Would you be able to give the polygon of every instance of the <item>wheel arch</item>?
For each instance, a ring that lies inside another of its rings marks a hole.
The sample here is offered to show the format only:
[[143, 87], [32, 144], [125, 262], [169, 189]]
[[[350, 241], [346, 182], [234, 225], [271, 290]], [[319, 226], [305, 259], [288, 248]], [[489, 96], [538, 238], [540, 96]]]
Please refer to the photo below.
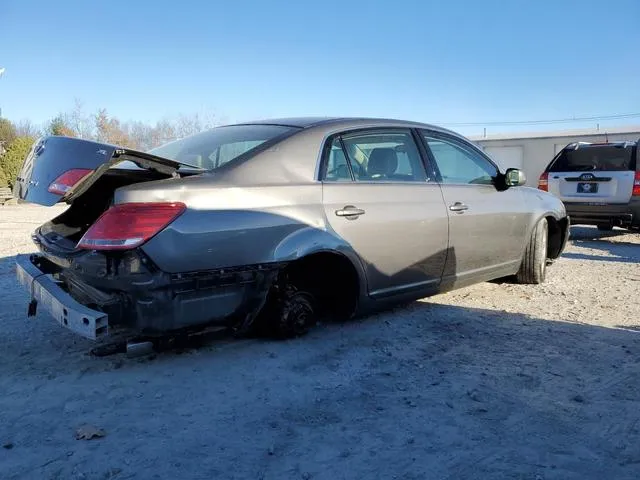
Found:
[[568, 240], [570, 223], [568, 217], [559, 217], [557, 214], [549, 213], [543, 218], [546, 218], [548, 226], [548, 237], [547, 258], [552, 260], [556, 259], [560, 256], [564, 249]]
[[340, 318], [350, 318], [358, 312], [362, 297], [362, 278], [354, 264], [348, 256], [341, 252], [323, 249], [313, 251], [287, 264], [283, 269], [281, 273], [286, 280], [312, 293], [319, 305], [321, 314], [333, 316]]
[[282, 240], [275, 249], [273, 253], [273, 261], [292, 263], [315, 255], [324, 254], [329, 254], [336, 255], [348, 261], [357, 274], [360, 295], [366, 295], [368, 286], [365, 267], [362, 260], [349, 244], [339, 237], [325, 230], [309, 227], [294, 232]]
[[532, 216], [532, 220], [528, 226], [528, 233], [526, 237], [526, 242], [528, 242], [536, 226], [541, 220], [546, 219], [548, 226], [548, 241], [547, 258], [551, 260], [558, 258], [564, 249], [568, 240], [570, 221], [568, 216], [561, 216], [558, 212], [551, 210], [547, 210]]

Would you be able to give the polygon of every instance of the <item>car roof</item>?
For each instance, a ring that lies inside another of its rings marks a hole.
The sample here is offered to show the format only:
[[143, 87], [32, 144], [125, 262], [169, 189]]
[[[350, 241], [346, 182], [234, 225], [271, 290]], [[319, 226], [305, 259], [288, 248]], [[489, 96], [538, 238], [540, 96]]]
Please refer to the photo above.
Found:
[[592, 148], [615, 147], [619, 147], [623, 148], [636, 146], [638, 142], [626, 141], [622, 141], [606, 142], [602, 143], [598, 142], [584, 142], [580, 141], [568, 144], [564, 149], [576, 149]]
[[[274, 118], [248, 122], [237, 123], [233, 125], [273, 125], [288, 126], [298, 129], [283, 139], [278, 140], [278, 148], [267, 148], [251, 154], [240, 161], [229, 162], [216, 170], [219, 180], [235, 185], [259, 185], [316, 181], [320, 159], [319, 154], [329, 136], [341, 132], [374, 128], [423, 128], [433, 132], [446, 133], [473, 144], [459, 134], [439, 127], [420, 122], [381, 118], [359, 117], [295, 117], [291, 118]], [[215, 128], [233, 127], [232, 124]]]
[[328, 126], [340, 124], [356, 126], [360, 125], [367, 126], [373, 125], [386, 126], [402, 126], [428, 128], [434, 130], [446, 131], [455, 134], [455, 132], [430, 124], [420, 122], [388, 118], [368, 117], [333, 117], [308, 116], [304, 117], [296, 117], [274, 118], [235, 123], [234, 125], [278, 125], [295, 127], [304, 129], [313, 127]]

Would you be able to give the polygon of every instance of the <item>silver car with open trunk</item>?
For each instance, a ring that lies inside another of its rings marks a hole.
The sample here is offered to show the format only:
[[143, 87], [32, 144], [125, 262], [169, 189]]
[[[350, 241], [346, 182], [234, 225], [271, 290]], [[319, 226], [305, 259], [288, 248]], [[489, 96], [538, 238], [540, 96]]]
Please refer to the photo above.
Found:
[[192, 331], [211, 325], [222, 325], [241, 333], [262, 329], [282, 337], [302, 334], [320, 318], [347, 318], [383, 307], [496, 278], [511, 276], [521, 283], [543, 283], [549, 263], [561, 254], [568, 238], [569, 220], [561, 201], [549, 193], [524, 186], [524, 174], [515, 168], [502, 172], [477, 146], [451, 131], [426, 124], [396, 120], [357, 118], [290, 118], [223, 126], [144, 152], [78, 139], [53, 136], [39, 139], [25, 160], [13, 193], [23, 200], [43, 205], [70, 204], [62, 214], [38, 228], [32, 235], [39, 252], [17, 258], [17, 276], [31, 294], [30, 315], [39, 303], [62, 324], [88, 338], [104, 337], [114, 325], [149, 336]]

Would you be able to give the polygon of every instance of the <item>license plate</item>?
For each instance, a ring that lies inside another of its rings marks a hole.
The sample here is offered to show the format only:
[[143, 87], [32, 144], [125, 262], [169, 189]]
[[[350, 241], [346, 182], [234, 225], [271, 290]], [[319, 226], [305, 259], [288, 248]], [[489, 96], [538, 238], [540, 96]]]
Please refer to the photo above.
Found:
[[585, 182], [581, 182], [583, 183], [578, 183], [577, 188], [577, 193], [587, 193], [585, 194], [593, 193], [597, 193], [598, 191], [598, 185], [597, 183]]

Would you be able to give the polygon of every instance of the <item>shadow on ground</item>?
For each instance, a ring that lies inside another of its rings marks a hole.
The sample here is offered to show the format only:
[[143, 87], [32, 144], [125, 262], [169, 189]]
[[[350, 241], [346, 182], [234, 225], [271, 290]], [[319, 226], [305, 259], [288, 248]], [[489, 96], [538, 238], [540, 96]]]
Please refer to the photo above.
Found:
[[0, 257], [0, 275], [7, 277], [10, 276], [15, 276], [15, 263], [16, 255], [5, 257]]
[[634, 232], [626, 229], [619, 228], [615, 228], [611, 231], [599, 231], [597, 228], [588, 226], [571, 226], [570, 239], [573, 240], [592, 240], [615, 239], [615, 238], [630, 234], [634, 234]]
[[[640, 333], [640, 326], [617, 329], [542, 319], [518, 313], [441, 304], [442, 296], [351, 322], [321, 325], [306, 337], [291, 341], [225, 340], [133, 360], [120, 355], [98, 359], [87, 355], [93, 344], [66, 331], [41, 312], [35, 320], [26, 320], [27, 295], [14, 281], [13, 257], [0, 258], [0, 287], [4, 293], [0, 317], [0, 444], [12, 447], [0, 449], [0, 479], [83, 478], [240, 478], [291, 479], [380, 478], [431, 479], [539, 478], [556, 479], [640, 479]], [[74, 430], [85, 422], [105, 430], [106, 437], [87, 442], [74, 440]], [[595, 243], [605, 250], [614, 236], [590, 240], [586, 234], [574, 241]], [[634, 259], [633, 253], [613, 254]]]
[[[12, 450], [0, 450], [0, 478], [72, 478], [80, 472], [87, 478], [104, 478], [116, 471], [124, 478], [293, 478], [537, 478], [637, 478], [640, 471], [640, 370], [637, 359], [640, 352], [640, 333], [539, 319], [524, 315], [415, 301], [412, 305], [356, 321], [321, 326], [303, 339], [281, 342], [247, 340], [215, 343], [193, 350], [160, 354], [153, 359], [91, 358], [83, 354], [67, 331], [51, 328], [49, 342], [34, 342], [18, 330], [0, 339], [0, 440], [12, 442]], [[106, 430], [107, 437], [87, 443], [73, 440], [73, 429], [86, 421]]]
[[600, 251], [602, 255], [589, 253], [571, 252], [564, 253], [563, 257], [572, 259], [596, 261], [624, 263], [640, 263], [640, 243], [636, 243], [621, 241], [616, 241], [616, 239], [624, 235], [629, 235], [630, 233], [624, 230], [616, 230], [613, 232], [599, 232], [595, 229], [591, 228], [574, 228], [571, 233], [571, 242], [577, 247]]

